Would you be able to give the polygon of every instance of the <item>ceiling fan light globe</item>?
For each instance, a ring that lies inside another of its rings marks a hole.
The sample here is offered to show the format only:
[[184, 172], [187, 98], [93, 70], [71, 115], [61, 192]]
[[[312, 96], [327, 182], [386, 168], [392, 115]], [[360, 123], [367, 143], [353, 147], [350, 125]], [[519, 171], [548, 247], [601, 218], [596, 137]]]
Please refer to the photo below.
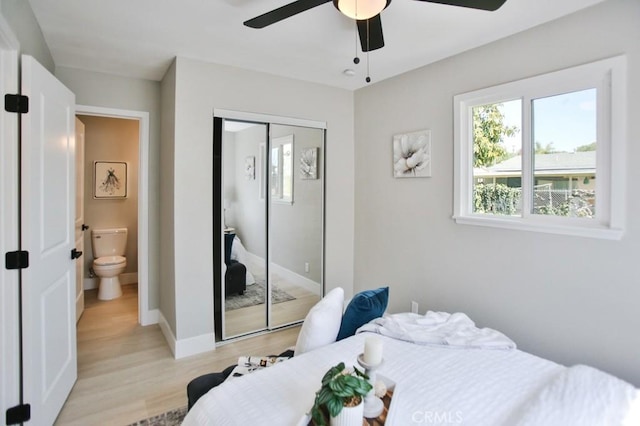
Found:
[[366, 20], [378, 15], [381, 11], [385, 9], [388, 4], [388, 0], [334, 0], [334, 2], [341, 13], [352, 19], [359, 20]]

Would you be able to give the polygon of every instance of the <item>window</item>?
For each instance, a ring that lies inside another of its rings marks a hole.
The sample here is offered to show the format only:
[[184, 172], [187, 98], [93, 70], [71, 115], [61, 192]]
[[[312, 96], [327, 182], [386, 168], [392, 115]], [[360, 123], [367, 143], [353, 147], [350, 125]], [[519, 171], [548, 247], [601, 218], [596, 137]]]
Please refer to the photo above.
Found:
[[617, 57], [577, 67], [459, 95], [454, 97], [455, 129], [455, 176], [454, 219], [459, 223], [614, 239], [622, 238], [625, 183], [624, 130], [626, 125], [625, 94], [625, 57]]
[[293, 135], [290, 135], [273, 139], [271, 151], [271, 196], [273, 201], [291, 204], [293, 203]]

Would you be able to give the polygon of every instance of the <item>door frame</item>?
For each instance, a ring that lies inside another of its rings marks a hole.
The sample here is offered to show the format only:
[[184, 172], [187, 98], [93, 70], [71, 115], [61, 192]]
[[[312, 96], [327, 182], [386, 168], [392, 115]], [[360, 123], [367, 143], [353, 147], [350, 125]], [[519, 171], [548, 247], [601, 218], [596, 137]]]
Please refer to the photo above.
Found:
[[84, 115], [133, 120], [137, 120], [139, 124], [138, 201], [138, 306], [138, 322], [144, 326], [158, 323], [158, 309], [150, 310], [149, 306], [149, 200], [149, 112], [83, 105], [76, 105], [76, 115]]
[[[3, 265], [0, 269], [0, 375], [2, 379], [0, 385], [0, 415], [4, 418], [7, 409], [21, 403], [19, 327], [19, 289], [18, 282], [19, 270], [7, 270]], [[5, 252], [17, 250], [19, 242], [18, 177], [18, 134], [19, 130], [17, 114], [4, 112], [4, 108], [0, 114], [0, 167], [1, 171], [0, 197], [3, 207], [0, 212], [0, 249], [3, 258]], [[18, 55], [20, 44], [4, 18], [0, 13], [0, 92], [5, 93], [19, 93], [19, 60]]]

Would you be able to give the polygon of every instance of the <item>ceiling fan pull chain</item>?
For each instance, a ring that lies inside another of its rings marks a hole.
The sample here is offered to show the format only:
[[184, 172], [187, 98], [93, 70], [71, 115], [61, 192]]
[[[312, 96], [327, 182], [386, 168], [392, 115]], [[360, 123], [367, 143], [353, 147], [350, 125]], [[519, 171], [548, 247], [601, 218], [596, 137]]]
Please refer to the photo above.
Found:
[[371, 81], [369, 69], [369, 52], [367, 52], [367, 76], [365, 80], [368, 83], [372, 82]]
[[367, 75], [365, 80], [368, 84], [371, 81], [369, 69], [369, 59], [370, 43], [369, 20], [367, 20], [366, 23], [367, 27], [366, 31], [367, 37], [367, 50], [366, 54], [367, 64]]

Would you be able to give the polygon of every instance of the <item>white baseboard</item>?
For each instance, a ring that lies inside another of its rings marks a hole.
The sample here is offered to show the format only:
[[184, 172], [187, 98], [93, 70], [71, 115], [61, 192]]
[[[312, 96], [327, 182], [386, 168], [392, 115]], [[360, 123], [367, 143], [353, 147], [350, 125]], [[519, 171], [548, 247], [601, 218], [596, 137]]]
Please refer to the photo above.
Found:
[[212, 351], [216, 350], [215, 337], [214, 332], [205, 334], [185, 339], [178, 340], [176, 343], [176, 348], [174, 354], [174, 359], [179, 359], [190, 356]]
[[185, 339], [177, 340], [174, 335], [168, 323], [160, 311], [158, 311], [158, 323], [163, 334], [175, 359], [179, 359], [198, 354], [216, 350], [215, 337], [215, 333], [209, 333]]
[[97, 289], [98, 287], [99, 279], [97, 278], [89, 278], [85, 277], [83, 281], [83, 289], [86, 290], [90, 290]]
[[256, 265], [264, 265], [265, 263], [265, 259], [250, 252], [246, 251], [246, 258], [247, 256], [249, 262]]
[[171, 351], [175, 359], [176, 345], [176, 339], [168, 323], [162, 313], [162, 312], [158, 311], [158, 324], [168, 344]]
[[143, 312], [140, 316], [140, 324], [143, 326], [151, 325], [159, 323], [160, 313], [161, 312], [157, 309], [153, 309], [146, 312]]
[[129, 273], [124, 273], [120, 275], [120, 281], [122, 285], [125, 285], [138, 283], [138, 273], [136, 272], [131, 272]]
[[286, 281], [293, 284], [303, 288], [319, 296], [321, 295], [321, 286], [316, 282], [272, 262], [271, 267], [272, 272], [279, 275]]
[[[122, 285], [126, 285], [131, 284], [138, 283], [138, 272], [132, 272], [120, 274], [119, 278]], [[98, 277], [89, 278], [85, 277], [83, 281], [83, 289], [87, 290], [98, 289], [99, 279]]]
[[[287, 281], [293, 284], [303, 288], [321, 297], [321, 286], [316, 282], [295, 272], [294, 272], [272, 262], [270, 266], [272, 272], [277, 274]], [[259, 265], [265, 263], [264, 259], [252, 253], [246, 252], [247, 256], [251, 262]]]

